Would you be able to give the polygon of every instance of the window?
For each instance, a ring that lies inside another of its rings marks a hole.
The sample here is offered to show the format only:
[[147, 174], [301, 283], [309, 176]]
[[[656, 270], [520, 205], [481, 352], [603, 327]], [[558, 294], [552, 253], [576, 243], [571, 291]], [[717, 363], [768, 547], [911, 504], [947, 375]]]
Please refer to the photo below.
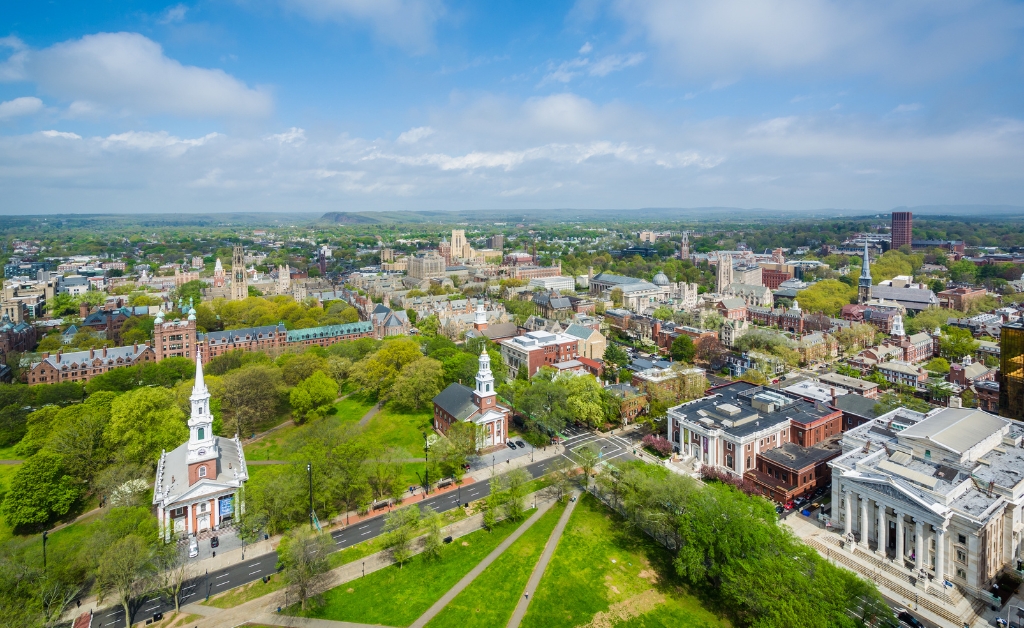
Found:
[[960, 579], [966, 580], [966, 571], [962, 568], [957, 567], [956, 572], [956, 577]]
[[727, 455], [726, 458], [726, 466], [730, 468], [733, 468], [733, 458], [731, 455]]
[[746, 468], [749, 469], [751, 468], [751, 459], [748, 455], [746, 463]]
[[967, 541], [967, 540], [966, 536], [962, 534], [958, 534], [958, 543], [961, 544], [966, 545]]
[[967, 556], [966, 552], [962, 549], [957, 548], [956, 553], [956, 558], [957, 562], [967, 564]]
[[930, 459], [931, 458], [931, 454], [930, 450], [925, 450], [925, 457], [926, 459]]
[[198, 470], [198, 476], [201, 477], [206, 477], [207, 473], [206, 466], [204, 465], [205, 466], [200, 466]]
[[197, 440], [203, 440], [205, 432], [203, 427], [199, 427], [197, 433]]

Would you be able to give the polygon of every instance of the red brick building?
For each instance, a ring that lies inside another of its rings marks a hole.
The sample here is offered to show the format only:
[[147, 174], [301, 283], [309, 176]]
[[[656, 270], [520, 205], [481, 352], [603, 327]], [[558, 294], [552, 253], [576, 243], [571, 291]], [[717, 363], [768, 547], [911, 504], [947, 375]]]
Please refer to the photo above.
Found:
[[744, 473], [745, 477], [759, 487], [764, 495], [776, 502], [783, 503], [802, 495], [809, 495], [816, 489], [831, 482], [831, 470], [827, 463], [842, 453], [841, 447], [803, 447], [790, 442], [758, 454], [756, 469]]
[[136, 345], [96, 349], [66, 353], [59, 351], [55, 354], [43, 353], [40, 362], [32, 363], [26, 380], [29, 385], [74, 381], [84, 383], [96, 376], [117, 368], [155, 362], [156, 354], [149, 345]]
[[892, 212], [891, 217], [891, 247], [894, 251], [905, 245], [912, 246], [912, 212]]
[[509, 378], [514, 379], [520, 370], [525, 368], [528, 377], [532, 377], [541, 366], [551, 365], [570, 360], [576, 360], [579, 356], [579, 338], [565, 334], [557, 334], [541, 331], [532, 331], [508, 340], [504, 340], [499, 343], [503, 360], [509, 369]]

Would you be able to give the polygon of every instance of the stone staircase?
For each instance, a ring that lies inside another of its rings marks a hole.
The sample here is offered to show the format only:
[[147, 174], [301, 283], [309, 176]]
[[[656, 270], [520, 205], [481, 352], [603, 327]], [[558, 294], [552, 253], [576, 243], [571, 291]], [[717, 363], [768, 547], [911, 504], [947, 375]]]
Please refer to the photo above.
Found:
[[[887, 562], [870, 555], [862, 553], [859, 560], [854, 559], [844, 550], [831, 548], [818, 537], [803, 539], [806, 544], [864, 577], [908, 600], [917, 598], [917, 604], [949, 622], [951, 626], [962, 626], [964, 619], [949, 608], [930, 599], [931, 596], [944, 598], [951, 607], [956, 605], [948, 594], [938, 594], [934, 592], [927, 594], [899, 581], [894, 580], [890, 575], [895, 570], [900, 577], [908, 577], [892, 565], [887, 565], [893, 569], [886, 569]], [[971, 608], [969, 621], [973, 622], [977, 615], [979, 603], [977, 601]], [[879, 570], [873, 570], [860, 561], [867, 562]], [[986, 605], [980, 601], [981, 609]]]

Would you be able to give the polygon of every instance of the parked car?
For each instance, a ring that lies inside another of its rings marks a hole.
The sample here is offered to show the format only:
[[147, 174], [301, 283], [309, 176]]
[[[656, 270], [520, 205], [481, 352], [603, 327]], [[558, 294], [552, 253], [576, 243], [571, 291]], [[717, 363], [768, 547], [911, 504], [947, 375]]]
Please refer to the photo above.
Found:
[[790, 511], [788, 510], [793, 510], [795, 506], [793, 500], [788, 500], [790, 501], [785, 502], [784, 506], [785, 510]]
[[515, 442], [518, 447], [523, 448], [526, 446], [522, 440], [516, 440]]
[[210, 541], [211, 548], [215, 548], [219, 547], [219, 539], [217, 536], [213, 536]]
[[468, 471], [471, 469], [471, 465], [468, 463], [464, 463], [463, 467], [464, 469], [464, 470]]
[[775, 510], [779, 515], [783, 514], [784, 510], [784, 509], [782, 505], [775, 505]]
[[820, 502], [813, 502], [811, 505], [811, 509], [814, 510], [820, 508], [821, 505]]
[[897, 616], [899, 620], [914, 628], [923, 628], [923, 624], [905, 609], [897, 609]]
[[514, 442], [510, 441], [507, 441], [506, 445], [507, 443], [508, 448], [515, 450], [517, 448]]
[[794, 501], [795, 505], [799, 507], [806, 503], [808, 500], [805, 498], [801, 496], [802, 497], [797, 497]]
[[192, 537], [189, 542], [189, 557], [194, 558], [198, 556], [199, 551], [198, 540], [194, 537]]

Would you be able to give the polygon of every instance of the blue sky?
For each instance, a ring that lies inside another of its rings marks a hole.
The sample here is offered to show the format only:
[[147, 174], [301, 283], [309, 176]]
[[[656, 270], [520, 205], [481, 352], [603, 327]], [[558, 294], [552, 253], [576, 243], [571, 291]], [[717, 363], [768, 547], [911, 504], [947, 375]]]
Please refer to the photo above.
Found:
[[212, 0], [188, 3], [104, 2], [6, 3], [0, 23], [0, 212], [173, 212], [516, 208], [600, 208], [726, 206], [798, 209], [838, 207], [884, 210], [901, 204], [1024, 204], [1024, 4], [991, 0], [874, 2], [817, 0], [738, 1], [596, 0], [497, 3], [450, 0]]

